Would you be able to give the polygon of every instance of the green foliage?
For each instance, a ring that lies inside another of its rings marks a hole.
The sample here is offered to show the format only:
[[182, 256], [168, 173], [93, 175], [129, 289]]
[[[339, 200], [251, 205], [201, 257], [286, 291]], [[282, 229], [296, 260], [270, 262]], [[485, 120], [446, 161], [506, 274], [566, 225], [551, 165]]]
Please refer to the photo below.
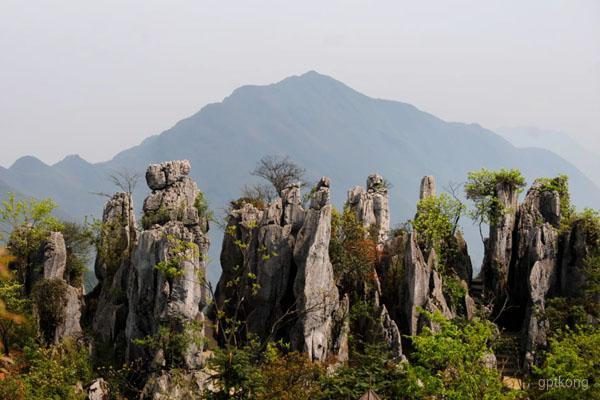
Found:
[[179, 239], [172, 235], [167, 235], [168, 250], [166, 259], [156, 264], [154, 268], [159, 271], [168, 279], [173, 279], [182, 276], [185, 272], [182, 268], [182, 262], [189, 261], [199, 256], [199, 251], [198, 247], [195, 243], [186, 241]]
[[24, 296], [24, 286], [16, 280], [13, 275], [8, 269], [7, 265], [12, 257], [7, 253], [5, 249], [0, 249], [0, 351], [2, 351], [8, 356], [13, 345], [23, 344], [24, 341], [33, 336], [35, 332], [35, 328], [31, 322], [31, 301]]
[[85, 387], [92, 379], [91, 363], [86, 348], [70, 341], [64, 341], [63, 343], [46, 348], [34, 346], [24, 348], [24, 353], [16, 362], [17, 366], [13, 372], [8, 374], [0, 383], [0, 399], [5, 400], [82, 400], [87, 398], [85, 393], [76, 386]]
[[214, 220], [214, 214], [212, 210], [210, 210], [208, 202], [203, 193], [199, 192], [195, 199], [193, 206], [198, 211], [198, 215], [200, 219], [209, 222]]
[[319, 363], [313, 362], [307, 358], [306, 354], [296, 352], [286, 353], [278, 349], [275, 345], [270, 345], [267, 350], [265, 356], [265, 361], [260, 368], [260, 375], [261, 383], [260, 387], [256, 392], [256, 398], [260, 400], [312, 400], [322, 396], [322, 391], [319, 382], [321, 378], [325, 373], [325, 368]]
[[44, 339], [49, 343], [54, 334], [56, 327], [63, 323], [65, 318], [67, 283], [61, 279], [41, 279], [34, 287], [32, 291], [32, 297], [39, 316], [39, 324], [41, 332], [44, 336]]
[[214, 354], [208, 361], [208, 368], [216, 372], [211, 376], [214, 387], [218, 390], [216, 392], [208, 391], [205, 393], [206, 399], [249, 399], [261, 389], [262, 382], [259, 366], [264, 359], [257, 341], [251, 339], [246, 345], [240, 346], [236, 346], [228, 345], [223, 348], [215, 349]]
[[[597, 325], [579, 326], [573, 330], [568, 329], [561, 332], [550, 340], [550, 349], [541, 368], [534, 367], [534, 372], [539, 381], [534, 381], [531, 387], [533, 395], [538, 395], [542, 399], [565, 399], [600, 398], [600, 330]], [[565, 386], [570, 382], [569, 387]]]
[[153, 225], [157, 224], [162, 225], [171, 220], [171, 214], [167, 208], [161, 206], [158, 210], [146, 212], [144, 214], [142, 217], [141, 222], [143, 229], [150, 229]]
[[204, 343], [202, 333], [202, 322], [193, 320], [189, 321], [180, 320], [182, 321], [173, 321], [170, 325], [164, 324], [159, 326], [158, 331], [154, 334], [141, 339], [134, 339], [133, 343], [138, 346], [146, 347], [155, 351], [161, 350], [165, 358], [165, 364], [167, 368], [174, 368], [181, 367], [185, 365], [184, 355], [190, 346], [194, 346], [198, 349], [201, 349]]
[[498, 198], [497, 190], [499, 185], [504, 185], [520, 192], [525, 187], [526, 182], [520, 171], [516, 169], [502, 169], [498, 171], [492, 171], [484, 168], [480, 170], [469, 172], [467, 182], [465, 186], [466, 197], [474, 202], [474, 208], [469, 214], [478, 224], [495, 224], [505, 211]]
[[[59, 221], [51, 215], [57, 206], [55, 202], [48, 198], [40, 200], [33, 198], [18, 200], [14, 193], [9, 193], [8, 198], [2, 201], [0, 209], [0, 222], [9, 226], [9, 233], [22, 226], [29, 226], [44, 231], [60, 230], [61, 225]], [[1, 235], [0, 239], [4, 239]]]
[[335, 400], [358, 399], [370, 388], [383, 398], [396, 399], [405, 398], [409, 393], [406, 386], [407, 381], [403, 365], [392, 359], [390, 354], [381, 342], [372, 344], [364, 344], [362, 351], [358, 352], [353, 351], [350, 356], [350, 361], [336, 369], [333, 374], [327, 375], [322, 378], [322, 398]]
[[554, 178], [542, 178], [538, 180], [542, 183], [541, 191], [558, 192], [560, 199], [561, 221], [568, 221], [571, 217], [571, 216], [575, 211], [574, 207], [571, 203], [570, 199], [569, 184], [569, 177], [566, 175], [559, 175]]
[[63, 222], [61, 231], [63, 235], [67, 254], [66, 267], [66, 278], [71, 285], [77, 287], [83, 283], [83, 276], [87, 268], [86, 264], [89, 262], [94, 241], [94, 232], [87, 226], [71, 222]]
[[367, 231], [352, 210], [346, 207], [342, 214], [333, 208], [331, 224], [331, 236], [329, 248], [329, 254], [334, 270], [334, 275], [345, 291], [354, 294], [362, 292], [359, 288], [373, 283], [373, 271], [377, 256], [376, 244], [369, 236]]
[[265, 201], [259, 197], [242, 197], [232, 201], [230, 203], [231, 208], [235, 210], [240, 209], [246, 204], [250, 204], [259, 210], [264, 210], [266, 207]]
[[484, 367], [483, 359], [492, 352], [490, 345], [494, 331], [492, 323], [475, 319], [469, 322], [459, 320], [451, 321], [445, 319], [440, 313], [431, 314], [423, 311], [426, 317], [440, 328], [433, 331], [426, 327], [420, 335], [411, 337], [414, 348], [407, 374], [413, 398], [425, 398], [432, 395], [437, 398], [460, 399], [495, 399], [502, 398], [502, 386], [500, 374], [497, 370]]
[[445, 194], [438, 196], [428, 196], [418, 202], [417, 207], [417, 214], [415, 218], [412, 222], [413, 229], [417, 232], [424, 248], [434, 248], [438, 255], [442, 256], [442, 243], [448, 242], [455, 232], [459, 218], [464, 212], [464, 206], [460, 201], [456, 200]]
[[0, 225], [8, 226], [8, 230], [0, 233], [0, 240], [8, 236], [8, 247], [12, 255], [16, 258], [15, 262], [18, 270], [18, 275], [23, 281], [22, 277], [26, 275], [26, 270], [31, 255], [38, 251], [41, 244], [47, 237], [50, 231], [61, 231], [64, 226], [51, 214], [57, 206], [51, 199], [44, 199], [39, 201], [33, 198], [22, 200], [17, 200], [14, 194], [9, 194], [8, 198], [2, 201], [2, 205], [0, 208]]

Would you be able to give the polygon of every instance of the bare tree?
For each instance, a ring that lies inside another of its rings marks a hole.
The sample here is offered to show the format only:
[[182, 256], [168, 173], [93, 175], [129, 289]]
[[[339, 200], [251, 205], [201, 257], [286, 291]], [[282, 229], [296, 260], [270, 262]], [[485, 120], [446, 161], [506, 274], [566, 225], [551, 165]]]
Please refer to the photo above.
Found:
[[274, 155], [268, 155], [261, 158], [257, 164], [255, 169], [249, 174], [260, 177], [270, 182], [277, 192], [277, 194], [281, 196], [283, 189], [293, 183], [297, 183], [304, 184], [305, 170], [290, 159], [289, 156], [282, 157]]
[[109, 177], [115, 186], [116, 186], [125, 193], [132, 194], [134, 191], [140, 178], [140, 173], [134, 173], [128, 169], [122, 168], [124, 169], [116, 170], [109, 174]]
[[259, 183], [252, 185], [245, 185], [242, 189], [242, 197], [255, 200], [260, 200], [266, 203], [269, 203], [276, 198], [277, 194], [274, 188], [269, 184], [265, 184]]
[[459, 221], [466, 209], [466, 205], [462, 201], [459, 194], [463, 187], [464, 183], [449, 182], [448, 186], [444, 188], [452, 197], [455, 201], [458, 207], [456, 207], [456, 211], [452, 217], [453, 221], [452, 222], [452, 234], [454, 235], [459, 224]]

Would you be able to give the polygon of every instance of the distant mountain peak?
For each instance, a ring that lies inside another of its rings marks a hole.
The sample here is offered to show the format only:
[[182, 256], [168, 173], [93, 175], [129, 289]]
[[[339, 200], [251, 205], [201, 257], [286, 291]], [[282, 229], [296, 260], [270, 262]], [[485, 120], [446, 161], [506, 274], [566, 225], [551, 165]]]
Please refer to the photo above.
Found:
[[60, 161], [53, 165], [53, 167], [76, 167], [87, 166], [91, 165], [90, 163], [77, 154], [70, 154], [72, 155], [68, 155]]
[[33, 156], [28, 156], [21, 157], [14, 162], [9, 168], [10, 171], [17, 172], [35, 172], [48, 167], [49, 166], [37, 158]]

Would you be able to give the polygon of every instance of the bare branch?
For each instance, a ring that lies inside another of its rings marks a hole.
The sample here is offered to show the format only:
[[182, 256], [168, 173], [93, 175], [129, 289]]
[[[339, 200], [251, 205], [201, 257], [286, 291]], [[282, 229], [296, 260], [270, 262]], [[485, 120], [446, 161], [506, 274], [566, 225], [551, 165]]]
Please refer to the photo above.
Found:
[[297, 183], [304, 184], [305, 170], [290, 159], [289, 156], [282, 157], [274, 155], [268, 155], [261, 158], [257, 164], [254, 170], [249, 174], [260, 177], [270, 182], [281, 197], [282, 190], [293, 183]]

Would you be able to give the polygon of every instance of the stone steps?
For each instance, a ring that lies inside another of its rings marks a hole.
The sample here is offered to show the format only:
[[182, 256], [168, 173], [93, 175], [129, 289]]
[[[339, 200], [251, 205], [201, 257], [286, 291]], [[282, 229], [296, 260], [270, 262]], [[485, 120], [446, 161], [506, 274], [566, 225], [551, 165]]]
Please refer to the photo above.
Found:
[[522, 375], [522, 367], [520, 364], [520, 332], [501, 331], [500, 335], [495, 344], [494, 349], [497, 361], [498, 370], [501, 372], [502, 376], [514, 377], [518, 377]]

